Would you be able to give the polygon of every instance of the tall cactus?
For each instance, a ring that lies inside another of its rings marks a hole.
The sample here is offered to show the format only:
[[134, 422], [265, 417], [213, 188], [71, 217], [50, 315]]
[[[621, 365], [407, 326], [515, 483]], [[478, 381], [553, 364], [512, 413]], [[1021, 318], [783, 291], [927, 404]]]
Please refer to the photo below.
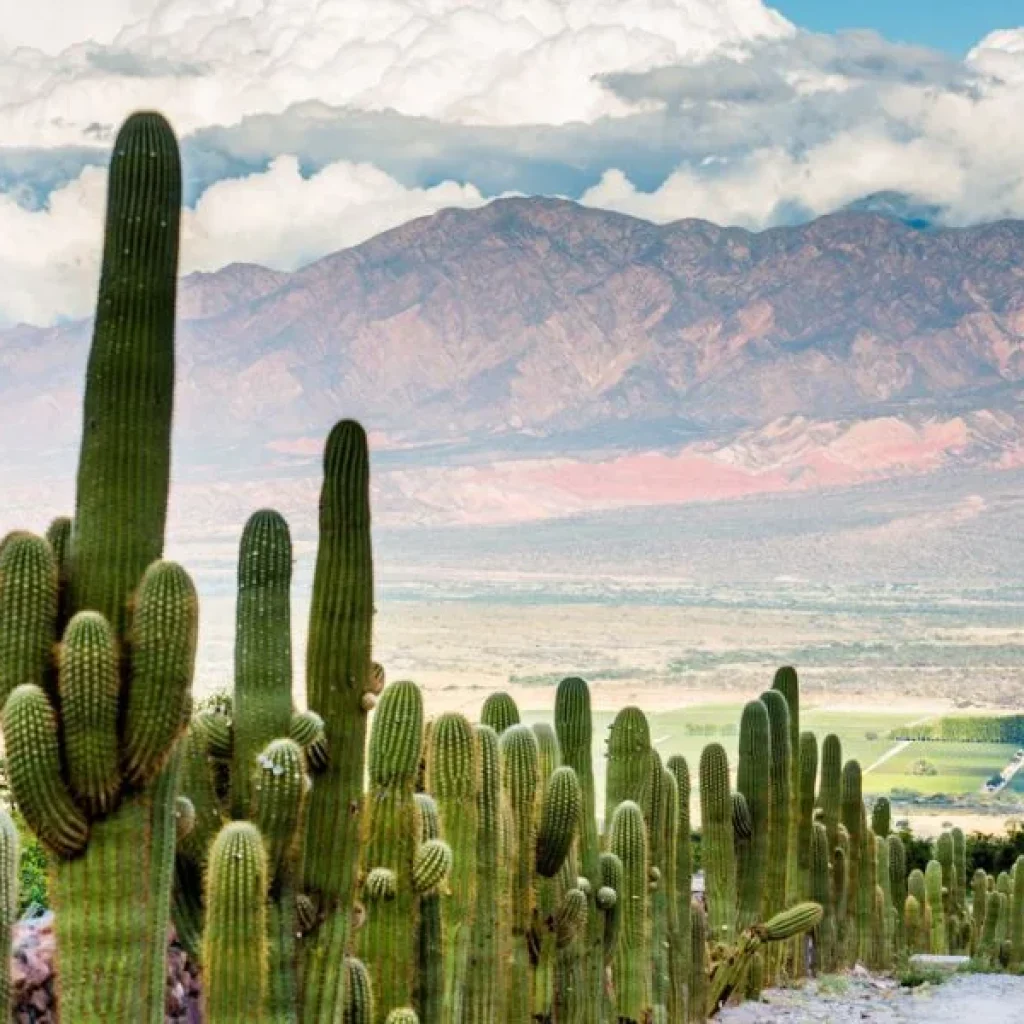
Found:
[[707, 969], [708, 951], [707, 923], [704, 907], [694, 900], [691, 907], [691, 946], [690, 961], [691, 967], [688, 1003], [688, 1019], [691, 1024], [703, 1024], [707, 1017], [708, 991], [708, 973]]
[[861, 769], [858, 762], [851, 760], [844, 764], [842, 778], [842, 822], [849, 836], [849, 857], [847, 863], [848, 884], [847, 888], [848, 898], [846, 921], [845, 955], [847, 963], [852, 965], [861, 954], [867, 940], [865, 927], [869, 914], [866, 891], [861, 877], [865, 870], [863, 859], [864, 836], [863, 823], [864, 816]]
[[231, 782], [231, 816], [245, 818], [250, 809], [250, 783], [257, 755], [273, 740], [288, 736], [292, 713], [292, 665], [290, 603], [292, 548], [288, 526], [282, 516], [274, 510], [260, 510], [250, 517], [243, 530], [238, 559], [235, 654], [234, 725]]
[[[418, 965], [414, 995], [414, 1002], [421, 1024], [441, 1024], [445, 1010], [445, 966], [440, 891], [436, 889], [420, 895], [419, 905], [418, 950]], [[415, 799], [419, 812], [420, 831], [419, 842], [423, 844], [441, 839], [441, 820], [435, 800], [428, 793], [416, 792]]]
[[648, 720], [639, 708], [628, 706], [619, 711], [611, 725], [608, 741], [608, 759], [606, 781], [606, 800], [604, 826], [607, 831], [613, 818], [615, 809], [622, 801], [629, 800], [644, 807], [645, 791], [649, 777], [649, 758], [651, 744]]
[[449, 892], [441, 897], [443, 938], [444, 980], [444, 1021], [448, 1024], [458, 1024], [462, 1021], [474, 913], [476, 909], [477, 853], [477, 816], [476, 799], [479, 771], [473, 727], [465, 717], [456, 713], [445, 713], [438, 718], [431, 729], [427, 762], [427, 789], [434, 796], [440, 816], [442, 836], [452, 849], [453, 870]]
[[709, 934], [714, 942], [729, 942], [734, 935], [736, 907], [736, 871], [728, 759], [723, 747], [717, 743], [706, 746], [702, 752], [699, 767], [699, 782], [702, 825], [702, 845]]
[[[29, 822], [57, 853], [52, 887], [61, 967], [62, 1013], [77, 1022], [162, 1021], [164, 975], [162, 953], [169, 912], [178, 759], [172, 756], [190, 693], [197, 605], [191, 583], [180, 568], [161, 562], [167, 506], [174, 375], [174, 329], [181, 181], [177, 143], [167, 122], [157, 114], [140, 113], [131, 115], [118, 133], [109, 171], [103, 261], [93, 341], [88, 362], [73, 537], [68, 559], [67, 530], [54, 525], [50, 542], [18, 534], [4, 546], [0, 571], [0, 697], [8, 702], [3, 715], [12, 786]], [[53, 710], [59, 684], [49, 654], [65, 616], [86, 612], [63, 651], [61, 677], [70, 705]], [[70, 779], [79, 803], [74, 805], [57, 762], [70, 765]], [[90, 649], [105, 650], [95, 671], [81, 659]], [[24, 595], [25, 603], [11, 604], [11, 593]], [[112, 667], [108, 637], [118, 655]]]
[[787, 843], [786, 904], [793, 902], [801, 898], [799, 891], [800, 879], [798, 856], [800, 818], [800, 789], [801, 785], [800, 746], [800, 692], [798, 675], [794, 667], [784, 666], [776, 671], [771, 690], [782, 694], [786, 701], [789, 715], [790, 749], [791, 753], [790, 770], [790, 782], [789, 833]]
[[510, 811], [511, 840], [509, 849], [511, 954], [506, 973], [505, 1013], [508, 1024], [526, 1024], [532, 1018], [530, 962], [530, 943], [535, 897], [535, 874], [537, 811], [540, 783], [538, 745], [533, 731], [525, 725], [511, 725], [501, 736], [503, 788]]
[[891, 834], [888, 838], [889, 880], [892, 906], [896, 912], [894, 918], [894, 954], [899, 958], [906, 950], [907, 940], [903, 926], [904, 918], [903, 911], [908, 893], [906, 851], [900, 835]]
[[649, 902], [649, 865], [647, 832], [640, 806], [625, 799], [616, 808], [609, 831], [609, 849], [622, 864], [622, 884], [618, 896], [621, 915], [621, 927], [614, 960], [615, 1003], [618, 1020], [623, 1023], [642, 1024], [650, 1013], [651, 997], [650, 989], [651, 969]]
[[822, 821], [826, 829], [829, 851], [834, 852], [839, 842], [838, 831], [841, 818], [842, 784], [842, 751], [840, 739], [832, 733], [825, 737], [821, 747], [821, 771], [817, 804], [822, 813]]
[[761, 920], [771, 819], [771, 739], [768, 712], [762, 701], [750, 701], [744, 708], [740, 724], [737, 789], [745, 798], [751, 819], [751, 834], [749, 839], [737, 842], [737, 874], [738, 896], [737, 928], [743, 929]]
[[501, 967], [501, 929], [505, 918], [501, 885], [501, 873], [504, 867], [502, 840], [502, 791], [500, 751], [498, 735], [490, 726], [482, 725], [477, 727], [475, 735], [479, 780], [475, 801], [477, 817], [476, 902], [468, 967], [465, 1024], [483, 1024], [502, 1018], [504, 978]]
[[584, 680], [571, 676], [560, 683], [556, 694], [555, 725], [565, 764], [574, 770], [581, 790], [582, 804], [580, 816], [578, 848], [581, 873], [589, 882], [587, 930], [579, 939], [584, 960], [584, 983], [586, 994], [582, 1024], [599, 1024], [603, 975], [603, 919], [596, 907], [596, 895], [602, 885], [592, 750], [592, 719], [589, 687]]
[[691, 952], [692, 864], [693, 857], [690, 816], [691, 784], [688, 764], [682, 755], [673, 755], [667, 760], [666, 769], [675, 779], [678, 808], [676, 819], [677, 831], [675, 847], [674, 886], [676, 897], [676, 918], [677, 938], [674, 945], [670, 950], [670, 966], [675, 975], [672, 983], [675, 991], [682, 991], [689, 1000]]
[[891, 833], [891, 803], [886, 797], [882, 796], [875, 801], [872, 810], [872, 829], [876, 836], [887, 839]]
[[1013, 873], [1013, 889], [1010, 910], [1011, 919], [1010, 924], [1010, 932], [1011, 950], [1010, 963], [1011, 967], [1018, 967], [1024, 963], [1024, 857], [1018, 857], [1015, 863]]
[[[789, 706], [784, 695], [776, 689], [763, 693], [761, 699], [768, 711], [771, 736], [771, 829], [768, 848], [768, 866], [762, 914], [765, 919], [783, 911], [787, 901], [792, 802], [791, 798], [793, 750]], [[766, 952], [766, 980], [775, 981], [779, 970], [780, 949], [773, 947]]]
[[836, 932], [830, 860], [826, 827], [817, 821], [813, 824], [812, 833], [809, 884], [811, 899], [823, 907], [823, 917], [817, 928], [814, 946], [815, 965], [818, 972], [829, 973], [834, 972], [838, 965], [836, 953]]
[[395, 682], [384, 689], [374, 721], [369, 747], [369, 771], [370, 789], [366, 812], [364, 855], [364, 892], [368, 918], [358, 934], [361, 958], [370, 973], [375, 997], [375, 1021], [383, 1022], [391, 1010], [412, 1004], [417, 956], [419, 886], [416, 879], [421, 833], [414, 788], [422, 741], [423, 725], [422, 697], [418, 687], [408, 682]]
[[310, 613], [306, 661], [308, 707], [323, 719], [328, 756], [309, 800], [301, 888], [313, 911], [313, 927], [303, 934], [299, 951], [302, 978], [300, 1016], [301, 1024], [334, 1024], [344, 1006], [345, 963], [356, 878], [362, 801], [367, 704], [363, 697], [376, 688], [371, 661], [373, 582], [369, 498], [369, 460], [365, 430], [352, 421], [342, 421], [332, 429], [326, 444], [319, 514], [319, 537]]
[[[20, 841], [17, 827], [9, 814], [0, 809], [0, 949], [10, 950], [14, 925], [18, 917], [20, 870]], [[11, 956], [4, 956], [0, 962], [0, 1007], [5, 1008], [3, 1012], [8, 1018], [13, 1012], [13, 992], [11, 974]]]
[[210, 866], [206, 886], [207, 922], [204, 937], [204, 962], [206, 966], [203, 989], [204, 1017], [208, 1024], [259, 1024], [263, 1022], [268, 979], [266, 898], [268, 883], [267, 857], [259, 830], [249, 822], [231, 822], [219, 833], [210, 852]]
[[932, 954], [945, 954], [947, 950], [947, 936], [943, 903], [943, 874], [941, 865], [936, 859], [928, 862], [924, 877], [927, 905], [931, 915], [930, 950]]

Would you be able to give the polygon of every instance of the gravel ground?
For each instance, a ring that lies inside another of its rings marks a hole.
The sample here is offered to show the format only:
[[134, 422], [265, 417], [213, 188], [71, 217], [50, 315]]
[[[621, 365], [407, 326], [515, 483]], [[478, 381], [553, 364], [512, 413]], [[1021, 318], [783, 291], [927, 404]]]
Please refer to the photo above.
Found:
[[823, 983], [811, 982], [799, 989], [767, 990], [761, 1003], [748, 1003], [725, 1011], [716, 1018], [725, 1024], [852, 1024], [867, 1021], [887, 1024], [1019, 1024], [1024, 1004], [1024, 976], [961, 974], [937, 986], [925, 985], [913, 990], [903, 989], [891, 980], [859, 974], [826, 979]]

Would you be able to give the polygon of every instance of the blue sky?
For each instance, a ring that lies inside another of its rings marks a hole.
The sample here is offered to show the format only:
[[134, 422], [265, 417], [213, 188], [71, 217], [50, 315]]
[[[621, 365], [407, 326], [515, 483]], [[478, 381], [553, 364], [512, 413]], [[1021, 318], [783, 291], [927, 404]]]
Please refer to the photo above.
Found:
[[870, 0], [776, 0], [773, 6], [801, 27], [815, 31], [829, 32], [853, 28], [872, 28], [893, 40], [931, 46], [961, 56], [990, 31], [1020, 25], [1024, 20], [1024, 0]]

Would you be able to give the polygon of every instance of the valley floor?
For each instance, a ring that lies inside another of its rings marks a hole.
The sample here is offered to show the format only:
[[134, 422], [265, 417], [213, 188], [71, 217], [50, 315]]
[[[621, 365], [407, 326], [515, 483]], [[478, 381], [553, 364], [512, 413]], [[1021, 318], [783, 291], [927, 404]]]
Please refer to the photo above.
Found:
[[822, 982], [810, 982], [802, 988], [768, 990], [762, 1003], [746, 1003], [723, 1012], [717, 1019], [724, 1024], [852, 1024], [867, 1021], [879, 1024], [983, 1024], [1015, 1024], [1020, 1018], [1020, 1008], [1024, 1001], [1024, 976], [967, 974], [957, 975], [938, 986], [925, 985], [913, 990], [900, 987], [894, 980], [862, 974], [825, 978]]

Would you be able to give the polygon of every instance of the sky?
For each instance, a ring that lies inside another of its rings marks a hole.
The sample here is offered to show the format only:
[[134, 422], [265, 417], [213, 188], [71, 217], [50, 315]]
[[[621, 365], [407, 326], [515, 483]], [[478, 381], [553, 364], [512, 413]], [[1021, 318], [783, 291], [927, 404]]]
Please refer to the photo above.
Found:
[[135, 108], [163, 110], [180, 136], [186, 180], [181, 268], [210, 271], [240, 259], [288, 270], [445, 206], [474, 207], [504, 195], [553, 195], [659, 222], [693, 216], [755, 230], [825, 215], [879, 192], [896, 193], [953, 226], [1024, 215], [1024, 4], [1004, 2], [783, 0], [780, 9], [759, 0], [93, 0], [88, 4], [33, 0], [0, 19], [0, 322], [48, 324], [89, 314], [96, 295], [108, 154], [119, 124]]
[[773, 5], [789, 19], [805, 29], [817, 32], [836, 32], [841, 30], [869, 28], [894, 41], [913, 43], [931, 47], [962, 57], [982, 38], [993, 30], [1024, 22], [1024, 8], [1020, 0], [853, 0], [781, 0]]

